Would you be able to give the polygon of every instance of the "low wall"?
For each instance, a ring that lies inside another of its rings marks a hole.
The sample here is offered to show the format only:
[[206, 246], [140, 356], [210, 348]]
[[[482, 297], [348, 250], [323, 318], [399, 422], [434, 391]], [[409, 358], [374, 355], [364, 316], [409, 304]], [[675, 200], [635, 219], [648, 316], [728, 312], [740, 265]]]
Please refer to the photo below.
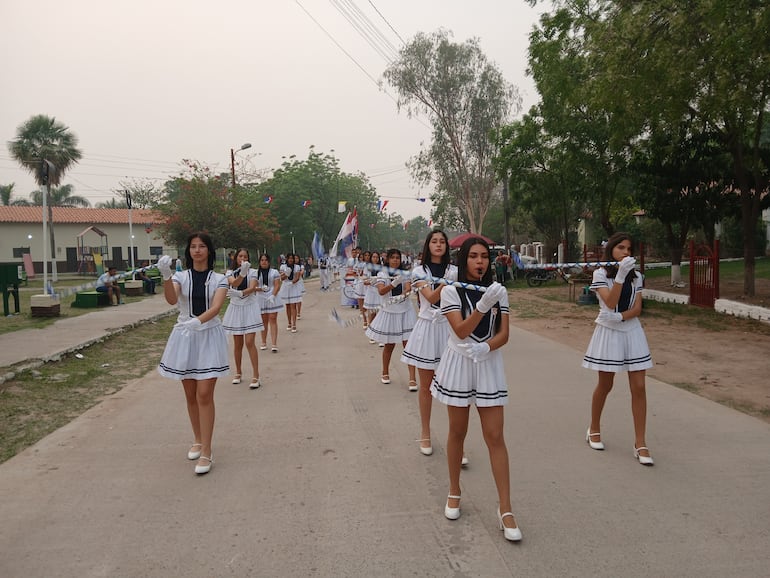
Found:
[[[746, 304], [724, 299], [716, 299], [714, 308], [716, 312], [732, 315], [738, 317], [754, 319], [766, 322], [770, 322], [770, 309]], [[645, 299], [651, 299], [659, 302], [670, 303], [689, 304], [689, 296], [648, 289], [644, 289], [643, 294]]]

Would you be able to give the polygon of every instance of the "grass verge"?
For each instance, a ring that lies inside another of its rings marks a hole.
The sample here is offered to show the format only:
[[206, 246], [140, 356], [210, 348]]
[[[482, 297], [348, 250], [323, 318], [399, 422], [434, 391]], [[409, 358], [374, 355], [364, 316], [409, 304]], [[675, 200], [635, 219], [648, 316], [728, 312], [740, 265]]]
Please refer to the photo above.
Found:
[[50, 362], [34, 369], [17, 371], [14, 378], [0, 385], [0, 437], [3, 441], [0, 451], [0, 464], [80, 415], [106, 397], [119, 391], [129, 382], [144, 375], [156, 367], [176, 317], [172, 315], [118, 334], [80, 351], [82, 359], [69, 355], [56, 362]]

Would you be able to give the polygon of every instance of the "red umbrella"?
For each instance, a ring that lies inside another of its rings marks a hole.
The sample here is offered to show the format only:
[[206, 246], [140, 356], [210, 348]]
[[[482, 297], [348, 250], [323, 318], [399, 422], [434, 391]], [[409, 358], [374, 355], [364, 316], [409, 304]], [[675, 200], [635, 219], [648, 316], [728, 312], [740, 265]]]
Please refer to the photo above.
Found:
[[494, 241], [483, 235], [479, 234], [475, 234], [468, 232], [457, 236], [449, 241], [450, 248], [458, 248], [469, 238], [474, 237], [478, 237], [486, 241], [488, 245], [492, 246], [496, 244]]

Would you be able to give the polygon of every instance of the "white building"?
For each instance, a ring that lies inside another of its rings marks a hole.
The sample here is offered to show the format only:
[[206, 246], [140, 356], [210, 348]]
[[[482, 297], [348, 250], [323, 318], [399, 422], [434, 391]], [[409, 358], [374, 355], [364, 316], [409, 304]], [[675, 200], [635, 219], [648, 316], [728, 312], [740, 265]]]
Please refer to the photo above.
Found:
[[[156, 260], [161, 254], [177, 255], [177, 249], [169, 246], [159, 237], [157, 224], [162, 217], [148, 210], [132, 209], [131, 214], [133, 240], [129, 231], [129, 209], [71, 208], [53, 207], [53, 217], [57, 271], [88, 274], [95, 274], [97, 263], [116, 266], [120, 270], [125, 270], [131, 266], [131, 247], [133, 246], [134, 264], [138, 266]], [[0, 262], [23, 264], [24, 254], [30, 255], [36, 273], [42, 274], [43, 250], [42, 206], [0, 206]], [[50, 239], [48, 239], [47, 258], [51, 263]]]

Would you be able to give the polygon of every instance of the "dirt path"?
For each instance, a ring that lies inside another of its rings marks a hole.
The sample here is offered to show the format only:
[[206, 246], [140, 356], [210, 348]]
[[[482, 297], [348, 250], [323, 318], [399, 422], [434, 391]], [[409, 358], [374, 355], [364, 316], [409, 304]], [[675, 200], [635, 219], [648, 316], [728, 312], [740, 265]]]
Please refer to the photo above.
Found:
[[[693, 307], [680, 314], [675, 307], [653, 302], [646, 302], [642, 321], [650, 346], [655, 367], [648, 372], [652, 377], [727, 405], [770, 423], [770, 324], [736, 318]], [[599, 307], [578, 305], [568, 301], [568, 286], [551, 284], [540, 288], [515, 289], [511, 291], [511, 316], [513, 324], [582, 351], [586, 349], [593, 330], [593, 322]], [[668, 290], [662, 286], [655, 289]]]

